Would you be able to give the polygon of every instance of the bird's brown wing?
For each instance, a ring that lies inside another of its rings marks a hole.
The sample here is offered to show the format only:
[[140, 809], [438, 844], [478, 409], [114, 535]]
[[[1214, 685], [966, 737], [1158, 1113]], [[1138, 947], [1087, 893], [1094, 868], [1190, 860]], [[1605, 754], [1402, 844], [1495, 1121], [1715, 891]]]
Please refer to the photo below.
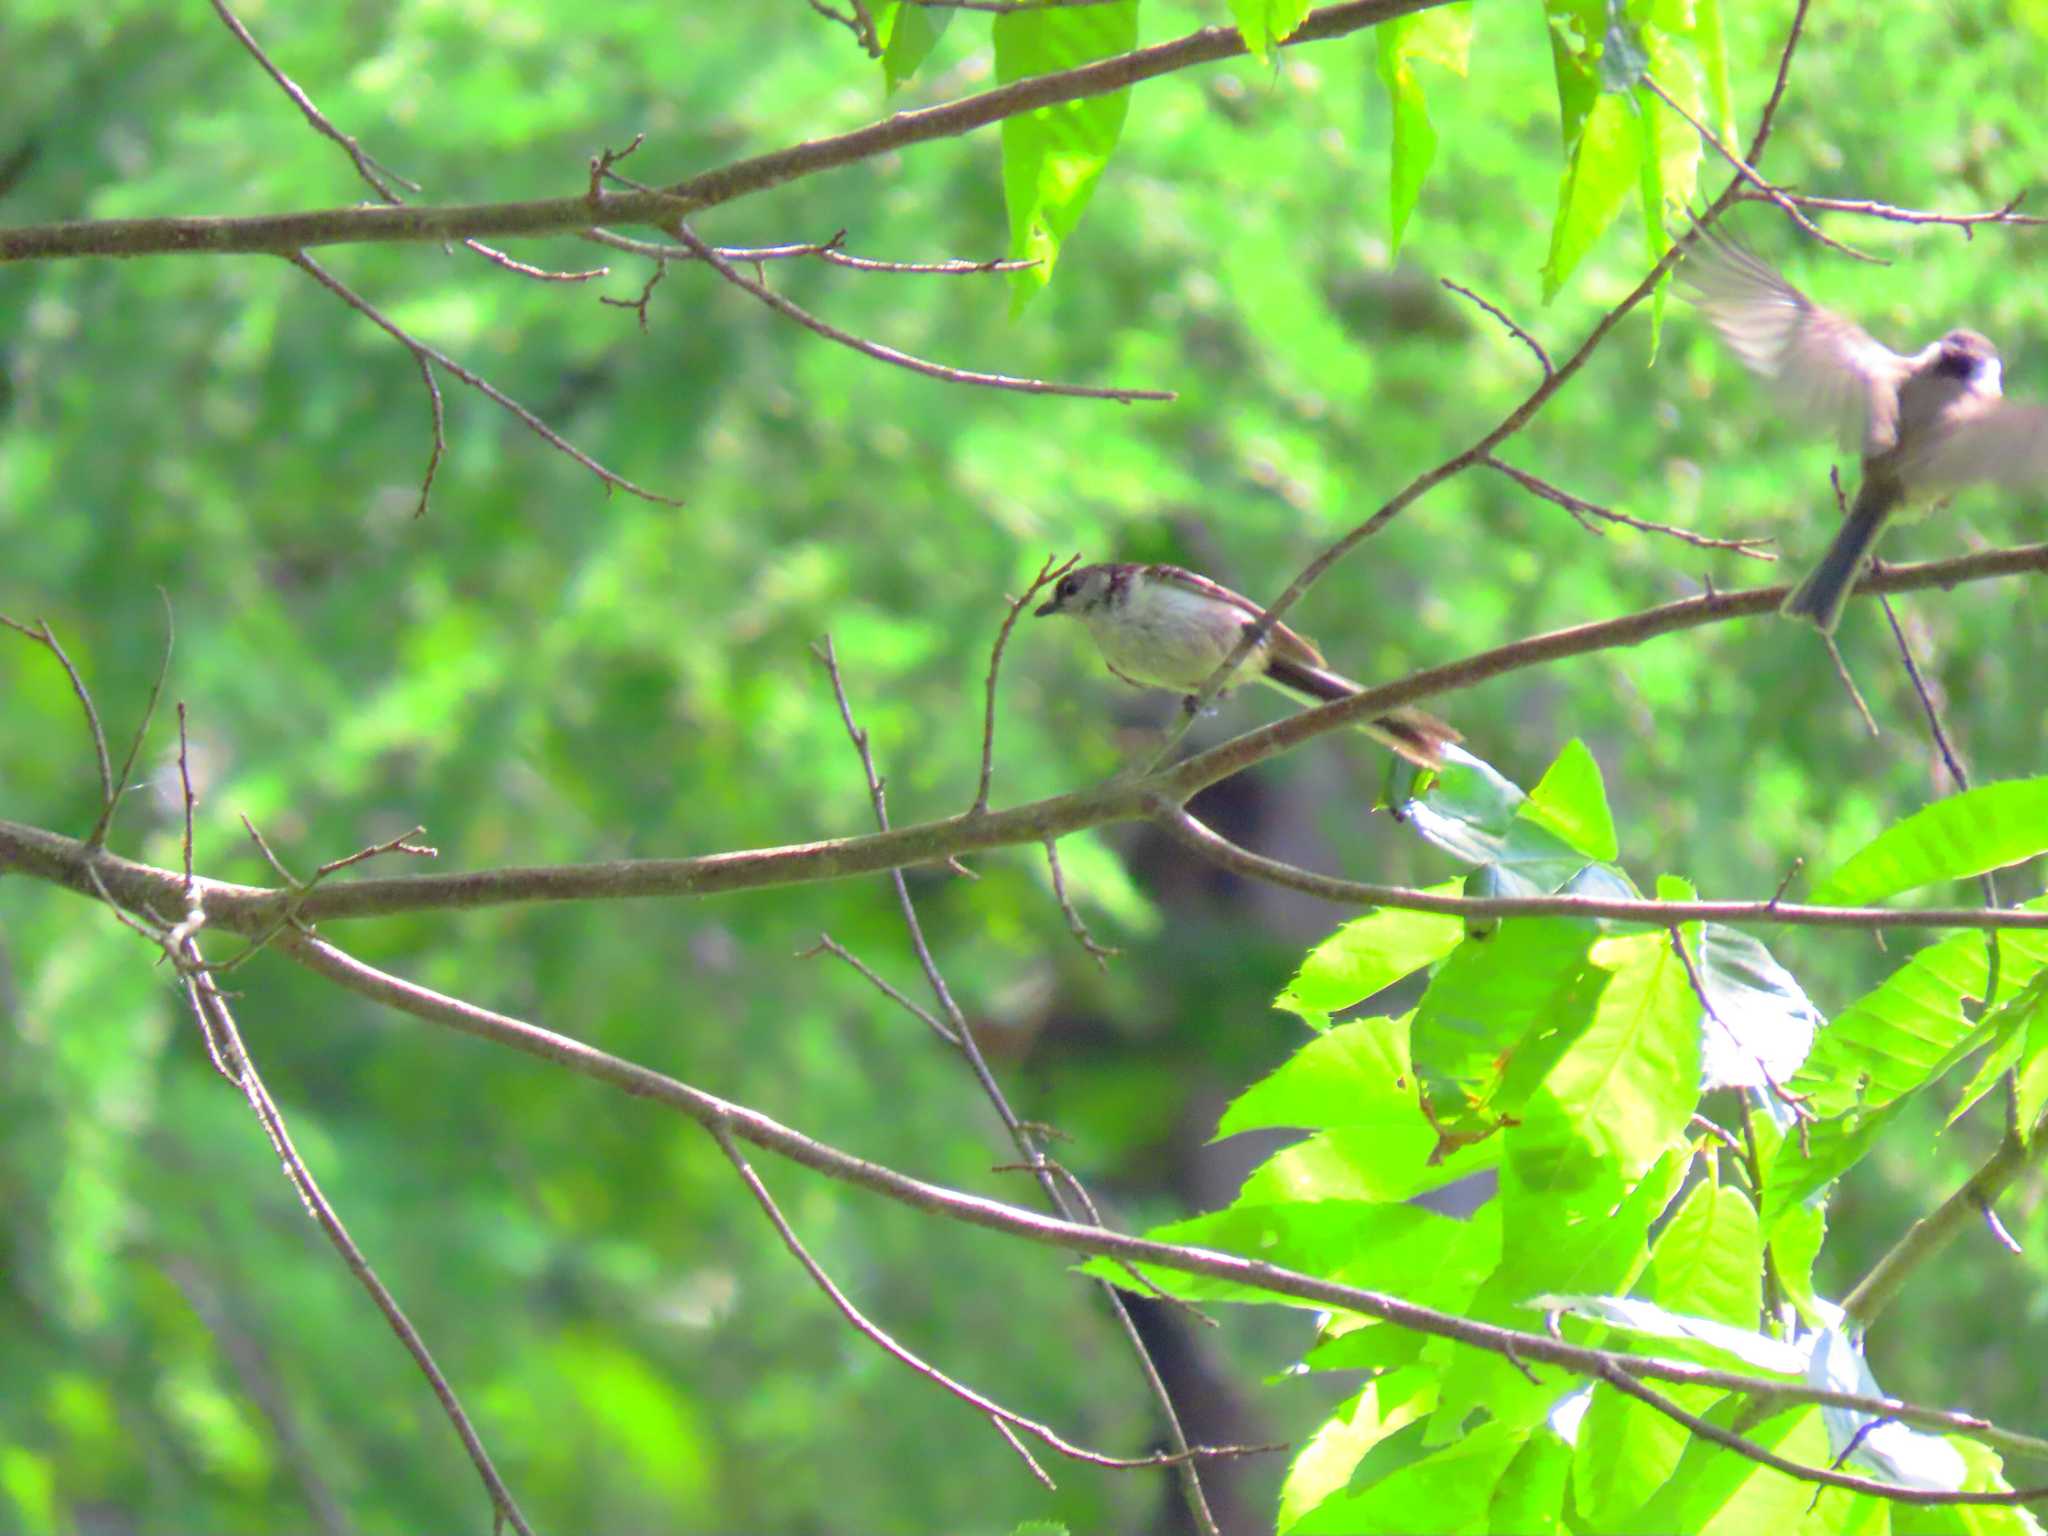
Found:
[[[1264, 611], [1259, 605], [1214, 581], [1179, 566], [1160, 564], [1148, 568], [1154, 577], [1235, 607], [1255, 620]], [[1326, 666], [1324, 657], [1312, 642], [1284, 624], [1275, 622], [1270, 631], [1270, 649], [1272, 654], [1284, 660], [1316, 667]]]
[[1758, 257], [1731, 242], [1701, 230], [1675, 275], [1736, 357], [1753, 371], [1775, 382], [1800, 413], [1867, 457], [1889, 450], [1897, 441], [1896, 390], [1910, 368], [1910, 361], [1877, 342], [1850, 320], [1815, 304]]
[[2048, 404], [1999, 400], [1989, 401], [1963, 419], [1932, 434], [1926, 451], [1916, 454], [1906, 472], [1916, 490], [1945, 491], [1988, 480], [2021, 491], [2048, 485]]

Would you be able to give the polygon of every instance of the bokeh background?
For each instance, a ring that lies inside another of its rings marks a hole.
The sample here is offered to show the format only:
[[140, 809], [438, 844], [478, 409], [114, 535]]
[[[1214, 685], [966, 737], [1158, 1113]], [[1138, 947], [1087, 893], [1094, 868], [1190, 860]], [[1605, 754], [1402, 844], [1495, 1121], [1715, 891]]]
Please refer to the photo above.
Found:
[[[1540, 8], [1484, 7], [1466, 81], [1423, 67], [1442, 147], [1402, 251], [1388, 248], [1387, 101], [1368, 34], [1149, 83], [1049, 290], [1013, 319], [1004, 281], [775, 266], [774, 284], [847, 329], [966, 367], [1180, 391], [1175, 404], [1121, 406], [954, 388], [883, 367], [792, 327], [701, 270], [673, 268], [635, 324], [645, 265], [563, 239], [514, 249], [542, 266], [615, 268], [586, 287], [541, 285], [438, 247], [322, 252], [342, 279], [680, 510], [619, 496], [451, 381], [447, 457], [428, 515], [412, 516], [430, 425], [412, 361], [279, 259], [177, 257], [0, 268], [0, 613], [49, 620], [124, 734], [159, 664], [165, 593], [178, 626], [168, 694], [189, 706], [204, 872], [265, 881], [239, 814], [300, 870], [421, 823], [451, 868], [711, 852], [863, 831], [866, 792], [809, 645], [829, 631], [903, 822], [957, 811], [973, 794], [983, 670], [1003, 604], [1048, 554], [1178, 560], [1263, 595], [1397, 487], [1495, 421], [1534, 382], [1528, 354], [1436, 279], [1475, 287], [1564, 353], [1645, 268], [1643, 230], [1626, 214], [1548, 308], [1538, 282], [1560, 175], [1556, 94]], [[322, 1184], [440, 1357], [531, 1518], [554, 1530], [996, 1532], [1036, 1516], [1084, 1530], [1177, 1530], [1166, 1479], [1062, 1465], [1048, 1494], [977, 1418], [856, 1339], [788, 1259], [710, 1141], [674, 1115], [377, 1009], [267, 959], [236, 973], [242, 1027]], [[0, 882], [0, 1522], [30, 1533], [481, 1529], [483, 1497], [429, 1394], [313, 1230], [143, 943], [77, 898], [16, 879]], [[1079, 910], [1123, 955], [1102, 975], [1067, 934], [1040, 857], [1021, 849], [911, 882], [936, 953], [1022, 1111], [1067, 1134], [1061, 1152], [1127, 1227], [1220, 1206], [1260, 1148], [1207, 1144], [1220, 1106], [1300, 1042], [1269, 1000], [1341, 911], [1222, 877], [1146, 831], [1116, 828], [1062, 845]], [[590, 154], [648, 134], [629, 170], [656, 182], [992, 84], [985, 18], [963, 15], [903, 93], [804, 4], [359, 3], [240, 11], [333, 119], [442, 202], [548, 196], [581, 186]], [[826, 931], [907, 988], [916, 980], [885, 883], [864, 880], [695, 901], [514, 909], [351, 923], [334, 936], [374, 964], [601, 1045], [921, 1177], [1027, 1202], [989, 1113], [955, 1060], [842, 967], [795, 957]], [[1814, 638], [1774, 621], [1724, 625], [1507, 678], [1437, 703], [1483, 755], [1526, 784], [1576, 735], [1602, 763], [1633, 873], [1681, 872], [1711, 895], [1763, 895], [1946, 790], [1880, 617], [1857, 610], [1842, 645], [1883, 731], [1869, 736]], [[0, 204], [6, 223], [346, 205], [362, 188], [203, 7], [15, 0], [0, 17], [0, 156], [26, 155]], [[1945, 209], [1995, 207], [2039, 175], [2048, 11], [2015, 2], [1815, 9], [1768, 165], [1799, 188]], [[1597, 539], [1500, 477], [1472, 473], [1433, 493], [1334, 572], [1296, 612], [1339, 667], [1371, 679], [1700, 589], [1772, 579], [1769, 567], [1622, 531]], [[771, 1163], [765, 1174], [805, 1238], [862, 1305], [944, 1367], [1091, 1444], [1142, 1453], [1158, 1426], [1097, 1295], [1050, 1254], [950, 1227]], [[1829, 530], [1828, 459], [1672, 304], [1658, 348], [1641, 314], [1504, 455], [1590, 499], [1719, 535], [1767, 534], [1804, 561]], [[2013, 392], [2048, 393], [2042, 232], [1829, 225], [1894, 266], [1854, 264], [1749, 207], [1736, 227], [1802, 285], [1902, 348], [1967, 322], [2002, 340]], [[828, 238], [895, 260], [1003, 254], [998, 137], [985, 131], [806, 180], [705, 215], [698, 232], [729, 246]], [[2039, 1190], [2004, 1211], [2025, 1259], [1973, 1237], [1919, 1277], [1871, 1348], [1887, 1388], [2028, 1421], [2041, 1386], [2010, 1334], [2041, 1317]], [[1901, 613], [1980, 779], [2039, 771], [2048, 641], [2033, 588], [2013, 581], [1909, 599]], [[1025, 624], [1004, 669], [997, 802], [1058, 792], [1116, 772], [1172, 707], [1108, 679], [1071, 628]], [[1371, 747], [1328, 740], [1212, 791], [1200, 813], [1259, 850], [1369, 879], [1433, 881], [1451, 866], [1369, 809], [1380, 771]], [[1300, 1435], [1341, 1389], [1284, 1372], [1310, 1325], [1222, 1310], [1215, 1331], [1147, 1317], [1199, 1432], [1247, 1441]], [[0, 644], [0, 814], [75, 834], [91, 824], [95, 777], [68, 684], [42, 652]], [[1821, 1280], [1836, 1293], [1986, 1150], [1973, 1124], [1937, 1138], [1931, 1105], [1838, 1195]], [[1837, 1007], [1898, 962], [1862, 935], [1804, 930], [1771, 941], [1822, 1007]], [[1887, 546], [1913, 558], [2039, 536], [2039, 506], [1978, 492]], [[179, 803], [166, 714], [115, 834], [122, 852], [175, 864]], [[1739, 120], [1762, 103], [1786, 8], [1725, 7]], [[1232, 1530], [1268, 1525], [1279, 1457], [1218, 1479]], [[1225, 19], [1222, 5], [1147, 4], [1145, 42]], [[1211, 740], [1271, 713], [1243, 696], [1197, 728]]]

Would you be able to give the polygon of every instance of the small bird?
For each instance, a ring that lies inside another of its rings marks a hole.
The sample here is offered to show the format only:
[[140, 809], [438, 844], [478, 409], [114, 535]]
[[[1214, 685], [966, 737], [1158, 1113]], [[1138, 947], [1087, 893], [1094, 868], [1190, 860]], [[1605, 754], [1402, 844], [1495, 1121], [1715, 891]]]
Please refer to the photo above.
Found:
[[1862, 459], [1862, 479], [1847, 518], [1821, 560], [1783, 603], [1781, 612], [1832, 635], [1847, 597], [1889, 518], [1911, 503], [1935, 501], [1967, 485], [1988, 480], [2023, 489], [2048, 483], [2048, 405], [2007, 401], [2002, 397], [2002, 362], [1995, 346], [1978, 332], [1957, 328], [1914, 354], [1895, 354], [1847, 319], [1815, 304], [1754, 254], [1701, 230], [1677, 274], [1697, 306], [1744, 365], [1779, 384], [1803, 414], [1840, 432]]
[[[1051, 599], [1034, 610], [1037, 617], [1067, 613], [1085, 623], [1112, 674], [1135, 686], [1166, 688], [1192, 696], [1221, 665], [1262, 613], [1260, 606], [1215, 582], [1177, 566], [1162, 564], [1105, 563], [1079, 567], [1058, 580]], [[1363, 691], [1359, 685], [1329, 670], [1315, 645], [1277, 621], [1258, 646], [1250, 651], [1225, 688], [1252, 677], [1312, 705], [1344, 699]], [[1375, 718], [1359, 727], [1406, 760], [1425, 768], [1441, 768], [1443, 749], [1461, 739], [1454, 729], [1421, 711], [1403, 708]]]

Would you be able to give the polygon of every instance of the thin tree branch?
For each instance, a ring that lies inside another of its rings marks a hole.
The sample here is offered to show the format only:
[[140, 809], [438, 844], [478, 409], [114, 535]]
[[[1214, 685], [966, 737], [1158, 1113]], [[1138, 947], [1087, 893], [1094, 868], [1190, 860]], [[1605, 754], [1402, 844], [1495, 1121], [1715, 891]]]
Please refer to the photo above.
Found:
[[[843, 1183], [860, 1187], [918, 1210], [1059, 1249], [1205, 1276], [1368, 1316], [1435, 1337], [1592, 1376], [1614, 1367], [1635, 1378], [1847, 1409], [1895, 1418], [1918, 1428], [1965, 1435], [2010, 1455], [2048, 1458], [2048, 1441], [2008, 1430], [1978, 1416], [1711, 1368], [1683, 1361], [1575, 1346], [1553, 1337], [1465, 1319], [1386, 1295], [1219, 1251], [1128, 1236], [1100, 1226], [1071, 1222], [925, 1182], [822, 1143], [748, 1107], [710, 1094], [564, 1035], [439, 993], [367, 965], [318, 937], [295, 932], [285, 936], [278, 949], [308, 969], [360, 995], [405, 1013], [545, 1060], [650, 1101]], [[1977, 1502], [1969, 1495], [1956, 1495], [1948, 1502]]]
[[[664, 225], [712, 206], [914, 145], [958, 136], [1043, 107], [1114, 92], [1148, 80], [1246, 53], [1238, 28], [1215, 24], [1172, 41], [1015, 82], [961, 100], [890, 116], [847, 133], [805, 142], [726, 165], [662, 190], [581, 194], [520, 202], [445, 206], [411, 205], [358, 207], [279, 215], [83, 221], [0, 229], [0, 262], [86, 257], [200, 253], [291, 254], [336, 243], [449, 242], [472, 238], [578, 233], [597, 225]], [[1355, 33], [1390, 19], [1430, 9], [1449, 0], [1348, 0], [1313, 11], [1282, 46], [1297, 46]]]
[[[1565, 363], [1549, 370], [1528, 396], [1476, 442], [1413, 479], [1385, 503], [1318, 554], [1243, 633], [1235, 647], [1191, 698], [1190, 705], [1153, 760], [1154, 769], [1166, 761], [1192, 724], [1271, 629], [1327, 571], [1361, 543], [1374, 536], [1424, 494], [1476, 464], [1525, 427], [1560, 390], [1566, 386], [1628, 313], [1657, 289], [1680, 256], [1685, 245], [1673, 243], [1629, 294], [1604, 314]], [[1809, 0], [1799, 0], [1780, 57], [1775, 87], [1761, 114], [1750, 161], [1758, 160], [1769, 135], [1789, 74], [1790, 62], [1801, 38]], [[1741, 183], [1739, 178], [1730, 183], [1696, 222], [1701, 229], [1710, 226], [1732, 201]]]
[[[889, 871], [911, 944], [930, 988], [952, 1032], [957, 1049], [1004, 1126], [1018, 1155], [1031, 1167], [1049, 1206], [1064, 1220], [1074, 1220], [1074, 1213], [1032, 1129], [1017, 1116], [982, 1052], [970, 1022], [957, 1003], [929, 947], [901, 868]], [[1222, 1536], [1201, 1483], [1178, 1410], [1146, 1343], [1118, 1290], [1105, 1281], [1099, 1282], [1105, 1300], [1131, 1348], [1162, 1417], [1175, 1457], [1174, 1466], [1193, 1521], [1205, 1536]], [[815, 649], [828, 677], [841, 718], [859, 757], [879, 830], [886, 835], [889, 829], [883, 783], [875, 768], [867, 733], [857, 725], [829, 636]], [[991, 686], [1002, 643], [999, 636], [991, 666]], [[1024, 600], [1017, 601], [1010, 616], [1013, 621]], [[1084, 1210], [1094, 1212], [1083, 1191]], [[969, 820], [987, 812], [969, 811]]]
[[867, 1317], [851, 1302], [804, 1245], [737, 1144], [730, 1130], [723, 1125], [711, 1127], [711, 1135], [734, 1166], [746, 1188], [765, 1213], [786, 1247], [853, 1328], [900, 1363], [994, 1420], [1031, 1434], [1056, 1452], [1075, 1461], [1118, 1471], [1172, 1466], [1189, 1459], [1215, 1459], [1283, 1450], [1281, 1445], [1197, 1447], [1186, 1453], [1163, 1453], [1142, 1457], [1116, 1457], [1072, 1443], [1047, 1425], [1012, 1410], [947, 1375], [901, 1343]]
[[944, 382], [1001, 389], [1023, 393], [1112, 400], [1126, 404], [1138, 401], [1170, 401], [1178, 397], [1171, 391], [1103, 387], [1049, 381], [961, 369], [923, 359], [832, 326], [762, 283], [745, 275], [694, 234], [687, 224], [677, 221], [667, 227], [700, 261], [771, 309], [819, 335], [869, 357]]
[[1468, 288], [1447, 278], [1438, 278], [1444, 288], [1465, 298], [1501, 324], [1509, 333], [1532, 352], [1546, 380], [1555, 373], [1555, 368], [1545, 348], [1529, 333], [1498, 307]]
[[166, 632], [158, 673], [147, 697], [143, 711], [126, 754], [97, 820], [86, 838], [87, 847], [96, 849], [104, 844], [120, 802], [127, 790], [136, 760], [151, 725], [167, 678], [175, 640], [175, 628], [168, 593], [159, 586], [158, 594], [163, 604]]
[[[417, 360], [424, 372], [430, 361], [506, 410], [547, 443], [584, 467], [606, 484], [658, 505], [677, 507], [684, 503], [643, 487], [610, 470], [581, 451], [525, 407], [439, 349], [416, 339], [301, 251], [287, 254], [286, 259], [395, 339]], [[434, 450], [422, 489], [421, 509], [443, 450], [439, 393], [429, 376], [430, 395], [434, 403]]]
[[1759, 548], [1775, 541], [1767, 537], [1733, 538], [1712, 537], [1672, 525], [1645, 520], [1586, 501], [1500, 459], [1490, 453], [1482, 456], [1478, 462], [1520, 485], [1542, 499], [1564, 508], [1581, 519], [1593, 518], [1672, 538], [1695, 547], [1729, 550], [1744, 557], [1771, 563], [1776, 557]]
[[1989, 1209], [2018, 1176], [2048, 1153], [2048, 1113], [2044, 1113], [2025, 1136], [2009, 1131], [1991, 1157], [1932, 1213], [1914, 1222], [1898, 1242], [1883, 1255], [1843, 1299], [1843, 1310], [1850, 1326], [1867, 1329], [1900, 1293], [1913, 1271], [1935, 1256], [1957, 1235]]
[[988, 808], [994, 765], [994, 742], [997, 708], [997, 685], [1002, 655], [1019, 616], [1040, 589], [1073, 569], [1080, 562], [1078, 554], [1055, 566], [1056, 556], [1048, 556], [1025, 592], [1012, 600], [992, 646], [990, 661], [985, 680], [985, 711], [980, 770], [976, 794], [969, 811], [970, 815], [985, 813]]
[[[331, 882], [306, 895], [298, 911], [307, 922], [537, 901], [694, 896], [859, 876], [1053, 838], [1099, 826], [1152, 817], [1157, 797], [1181, 805], [1204, 788], [1320, 736], [1405, 705], [1523, 669], [1739, 618], [1774, 616], [1787, 587], [1708, 592], [1631, 614], [1534, 636], [1415, 674], [1237, 736], [1162, 770], [972, 817], [960, 815], [868, 835], [676, 859], [648, 859]], [[1679, 902], [1612, 900], [1577, 896], [1477, 898], [1340, 882], [1337, 900], [1469, 916], [1576, 915], [1665, 925], [1696, 920], [1850, 928], [2048, 928], [2048, 913], [1955, 908], [1820, 907], [1770, 900]], [[2048, 569], [2048, 543], [1884, 568], [1859, 582], [1860, 594], [1930, 589]], [[46, 830], [0, 819], [0, 865], [95, 897], [81, 842]], [[212, 925], [245, 934], [261, 933], [284, 913], [294, 896], [289, 890], [200, 880]], [[183, 902], [180, 875], [102, 852], [95, 863], [117, 900], [134, 910]]]
[[67, 677], [83, 711], [94, 752], [99, 776], [102, 817], [114, 803], [114, 780], [106, 738], [89, 690], [46, 620], [38, 620], [34, 628], [0, 614], [0, 624], [42, 645], [54, 655]]

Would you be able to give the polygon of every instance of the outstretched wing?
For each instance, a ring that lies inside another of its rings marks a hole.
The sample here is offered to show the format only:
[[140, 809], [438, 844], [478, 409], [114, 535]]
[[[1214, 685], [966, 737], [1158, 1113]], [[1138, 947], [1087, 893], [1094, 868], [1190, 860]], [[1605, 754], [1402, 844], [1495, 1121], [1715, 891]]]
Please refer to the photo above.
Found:
[[[1168, 564], [1154, 564], [1147, 569], [1154, 578], [1232, 606], [1256, 620], [1263, 611], [1261, 606], [1216, 582], [1184, 568]], [[1283, 623], [1274, 623], [1269, 638], [1269, 653], [1284, 660], [1314, 667], [1325, 666], [1324, 657], [1313, 643]]]
[[2048, 405], [2002, 400], [1988, 402], [1959, 421], [1953, 412], [1941, 430], [1931, 435], [1925, 451], [1916, 454], [1906, 472], [1916, 490], [1945, 491], [1988, 480], [2016, 490], [2029, 490], [2048, 485]]
[[1897, 441], [1897, 390], [1911, 368], [1910, 361], [1880, 344], [1850, 320], [1813, 303], [1762, 260], [1741, 247], [1701, 229], [1675, 275], [1736, 357], [1753, 371], [1774, 381], [1803, 415], [1867, 457], [1889, 450]]

